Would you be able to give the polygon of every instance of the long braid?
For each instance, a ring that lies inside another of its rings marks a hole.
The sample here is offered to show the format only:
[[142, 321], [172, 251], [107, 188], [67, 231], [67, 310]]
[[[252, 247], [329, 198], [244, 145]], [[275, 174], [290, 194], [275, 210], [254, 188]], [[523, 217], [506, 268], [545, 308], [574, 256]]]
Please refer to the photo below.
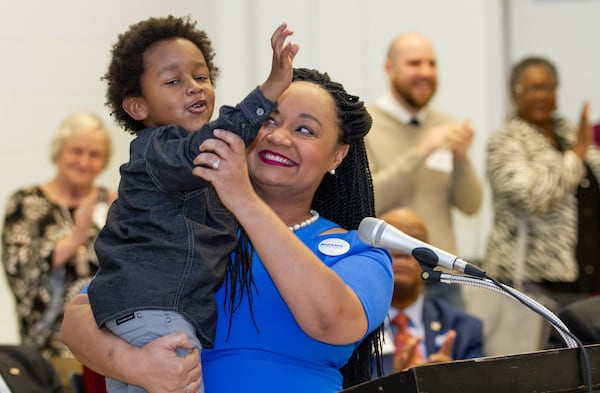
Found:
[[[324, 217], [338, 224], [345, 229], [357, 229], [363, 218], [369, 216], [375, 216], [373, 185], [363, 138], [371, 128], [372, 120], [363, 102], [356, 96], [348, 94], [342, 85], [331, 80], [328, 74], [308, 69], [295, 69], [293, 80], [311, 82], [327, 90], [335, 101], [341, 134], [341, 142], [350, 145], [348, 153], [336, 171], [335, 175], [325, 175], [314, 196], [312, 207]], [[341, 370], [344, 380], [344, 388], [371, 379], [373, 361], [375, 362], [378, 377], [382, 375], [381, 348], [382, 325], [368, 335], [355, 350], [347, 363]]]
[[[225, 287], [225, 297], [227, 299], [226, 309], [229, 318], [228, 323], [227, 339], [228, 341], [231, 330], [233, 315], [238, 307], [245, 292], [247, 296], [250, 313], [255, 328], [259, 331], [258, 327], [255, 320], [252, 305], [252, 288], [256, 289], [252, 274], [252, 255], [253, 251], [252, 246], [247, 234], [241, 225], [238, 225], [238, 231], [239, 235], [235, 250], [227, 267], [227, 275], [224, 283]], [[241, 292], [238, 296], [238, 285]]]

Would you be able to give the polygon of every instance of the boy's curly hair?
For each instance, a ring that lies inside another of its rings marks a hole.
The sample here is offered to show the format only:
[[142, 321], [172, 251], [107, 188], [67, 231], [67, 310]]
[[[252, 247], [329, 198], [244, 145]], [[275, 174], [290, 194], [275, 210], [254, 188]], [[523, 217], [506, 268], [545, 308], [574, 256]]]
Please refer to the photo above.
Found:
[[111, 115], [115, 117], [116, 122], [132, 135], [146, 127], [140, 122], [130, 117], [122, 107], [124, 97], [137, 97], [142, 95], [140, 79], [144, 71], [144, 54], [148, 48], [160, 41], [178, 38], [183, 38], [189, 40], [197, 46], [204, 56], [213, 86], [220, 70], [214, 65], [213, 60], [215, 54], [210, 41], [205, 31], [196, 29], [196, 22], [191, 20], [189, 16], [180, 18], [171, 15], [161, 18], [152, 17], [132, 25], [125, 33], [120, 34], [117, 41], [113, 46], [111, 52], [111, 60], [107, 72], [101, 79], [107, 81], [106, 101], [105, 105], [109, 108]]

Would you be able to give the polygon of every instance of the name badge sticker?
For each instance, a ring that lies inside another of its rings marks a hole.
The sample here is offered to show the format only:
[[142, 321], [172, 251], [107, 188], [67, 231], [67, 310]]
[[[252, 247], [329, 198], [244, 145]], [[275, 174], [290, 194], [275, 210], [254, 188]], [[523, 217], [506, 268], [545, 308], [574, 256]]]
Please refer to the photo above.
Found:
[[329, 238], [321, 241], [318, 245], [318, 250], [323, 254], [330, 256], [337, 256], [342, 255], [350, 251], [350, 246], [348, 242], [342, 239], [336, 238]]

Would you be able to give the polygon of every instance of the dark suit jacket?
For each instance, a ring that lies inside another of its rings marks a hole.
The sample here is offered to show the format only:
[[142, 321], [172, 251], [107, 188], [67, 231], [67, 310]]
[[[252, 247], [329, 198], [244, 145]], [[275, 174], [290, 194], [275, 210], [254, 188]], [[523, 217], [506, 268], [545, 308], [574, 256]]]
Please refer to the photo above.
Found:
[[[483, 332], [483, 325], [481, 320], [451, 305], [442, 299], [434, 298], [428, 298], [426, 295], [423, 306], [423, 313], [425, 332], [425, 346], [429, 355], [438, 352], [442, 345], [446, 334], [450, 329], [454, 329], [457, 333], [452, 352], [452, 356], [454, 360], [461, 360], [480, 357], [484, 357]], [[392, 373], [393, 354], [383, 355], [384, 375]]]
[[0, 345], [0, 373], [10, 389], [14, 393], [64, 393], [60, 380], [51, 363], [42, 357], [36, 349], [25, 345]]
[[[560, 319], [575, 336], [585, 345], [600, 343], [600, 296], [592, 296], [572, 303], [563, 308], [558, 315]], [[549, 348], [553, 348], [566, 347], [566, 344], [556, 329], [552, 329], [549, 341]]]

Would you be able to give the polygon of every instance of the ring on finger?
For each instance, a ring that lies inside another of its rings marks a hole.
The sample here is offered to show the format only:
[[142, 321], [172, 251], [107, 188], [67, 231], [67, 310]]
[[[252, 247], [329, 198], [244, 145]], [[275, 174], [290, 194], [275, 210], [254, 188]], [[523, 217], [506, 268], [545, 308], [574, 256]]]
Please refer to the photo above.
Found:
[[219, 159], [218, 159], [212, 163], [212, 168], [214, 169], [218, 169], [220, 165], [221, 160]]

